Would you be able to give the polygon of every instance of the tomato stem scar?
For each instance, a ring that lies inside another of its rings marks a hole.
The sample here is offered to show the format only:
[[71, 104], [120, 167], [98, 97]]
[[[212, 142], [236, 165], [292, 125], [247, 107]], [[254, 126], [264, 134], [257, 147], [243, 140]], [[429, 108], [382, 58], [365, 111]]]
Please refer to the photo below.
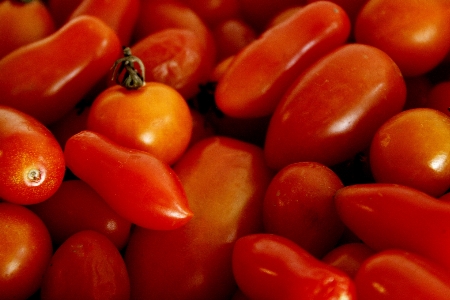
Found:
[[39, 182], [41, 179], [41, 173], [39, 169], [32, 169], [28, 172], [27, 177], [31, 182]]

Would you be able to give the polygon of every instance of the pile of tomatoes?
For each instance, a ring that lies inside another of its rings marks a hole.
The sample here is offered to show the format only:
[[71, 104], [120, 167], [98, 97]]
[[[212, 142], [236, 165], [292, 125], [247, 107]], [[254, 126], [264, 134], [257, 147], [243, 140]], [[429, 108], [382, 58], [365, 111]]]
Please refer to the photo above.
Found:
[[450, 292], [450, 5], [447, 0], [276, 0], [4, 0], [0, 2], [0, 299], [225, 299], [282, 300], [299, 299], [448, 299]]

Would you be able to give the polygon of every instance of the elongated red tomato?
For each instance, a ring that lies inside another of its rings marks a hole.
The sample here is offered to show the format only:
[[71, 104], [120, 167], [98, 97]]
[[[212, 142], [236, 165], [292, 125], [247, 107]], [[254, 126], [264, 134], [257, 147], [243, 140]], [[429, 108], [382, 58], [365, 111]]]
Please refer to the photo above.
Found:
[[279, 104], [271, 119], [265, 140], [265, 153], [268, 165], [275, 169], [280, 169], [290, 163], [302, 161], [315, 161], [330, 166], [342, 162], [368, 147], [377, 129], [388, 119], [402, 110], [406, 97], [406, 86], [400, 71], [390, 57], [380, 50], [370, 46], [358, 44], [348, 44], [337, 49], [320, 60], [298, 78]]
[[171, 231], [154, 231], [136, 227], [131, 236], [126, 250], [125, 257], [131, 281], [131, 289], [132, 299], [166, 299], [227, 300], [231, 298], [236, 287], [231, 268], [231, 253], [234, 242], [241, 236], [262, 230], [262, 204], [264, 193], [272, 174], [265, 164], [261, 148], [238, 140], [224, 137], [211, 137], [203, 140], [192, 146], [174, 166], [186, 192], [194, 216], [184, 227]]
[[348, 37], [350, 29], [348, 17], [340, 7], [330, 2], [323, 1], [311, 4], [301, 9], [288, 20], [269, 29], [259, 38], [243, 49], [235, 58], [219, 82], [215, 94], [217, 106], [227, 115], [234, 117], [259, 117], [269, 115], [274, 111], [283, 94], [294, 81], [307, 67], [326, 54], [344, 43]]
[[263, 233], [248, 235], [237, 240], [234, 246], [232, 260], [233, 272], [239, 287], [250, 299], [268, 300], [321, 299], [356, 299], [354, 283], [345, 273], [320, 261], [289, 239], [276, 235]]
[[29, 114], [47, 125], [59, 119], [72, 109], [75, 105], [102, 77], [106, 75], [116, 59], [120, 57], [121, 49], [120, 41], [113, 30], [97, 18], [90, 16], [81, 16], [68, 23], [53, 34], [44, 39], [21, 48], [0, 59], [0, 104], [13, 107]]
[[177, 176], [170, 167], [149, 153], [120, 146], [101, 135], [90, 131], [83, 131], [68, 139], [64, 151], [67, 165], [75, 175], [90, 185], [118, 214], [131, 222], [146, 228], [158, 230], [165, 230], [174, 229], [186, 224], [192, 216], [184, 190]]
[[56, 139], [44, 125], [32, 117], [26, 114], [12, 108], [0, 105], [0, 164], [1, 168], [0, 177], [0, 198], [7, 201], [19, 204], [32, 204], [41, 202], [47, 199], [54, 194], [59, 187], [63, 179], [65, 171], [65, 163], [62, 149]]
[[450, 225], [448, 221], [450, 217], [450, 205], [413, 188], [394, 184], [371, 183], [348, 186], [338, 191], [335, 198], [336, 207], [343, 222], [362, 240], [370, 247], [377, 251], [396, 248], [417, 253], [437, 262], [445, 267], [450, 269]]

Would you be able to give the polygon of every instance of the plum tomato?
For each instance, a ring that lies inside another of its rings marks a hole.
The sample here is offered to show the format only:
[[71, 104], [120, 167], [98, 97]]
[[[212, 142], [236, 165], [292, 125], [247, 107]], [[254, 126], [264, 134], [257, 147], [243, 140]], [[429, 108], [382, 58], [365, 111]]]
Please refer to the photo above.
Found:
[[440, 111], [444, 113], [450, 117], [450, 81], [444, 81], [436, 84], [431, 87], [428, 94], [428, 98], [426, 102], [425, 107], [432, 108]]

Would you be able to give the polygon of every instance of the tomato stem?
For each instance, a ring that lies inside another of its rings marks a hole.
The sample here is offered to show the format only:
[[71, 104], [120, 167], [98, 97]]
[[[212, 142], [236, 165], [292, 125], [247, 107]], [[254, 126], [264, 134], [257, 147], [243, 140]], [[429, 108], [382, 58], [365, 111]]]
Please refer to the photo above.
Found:
[[[112, 80], [116, 80], [116, 83], [128, 89], [138, 89], [145, 84], [145, 68], [142, 60], [132, 54], [130, 47], [124, 47], [123, 50], [124, 57], [116, 60], [112, 68], [113, 72]], [[134, 68], [134, 63], [138, 63], [141, 74]], [[124, 69], [125, 71], [122, 81], [119, 79], [121, 74]]]

